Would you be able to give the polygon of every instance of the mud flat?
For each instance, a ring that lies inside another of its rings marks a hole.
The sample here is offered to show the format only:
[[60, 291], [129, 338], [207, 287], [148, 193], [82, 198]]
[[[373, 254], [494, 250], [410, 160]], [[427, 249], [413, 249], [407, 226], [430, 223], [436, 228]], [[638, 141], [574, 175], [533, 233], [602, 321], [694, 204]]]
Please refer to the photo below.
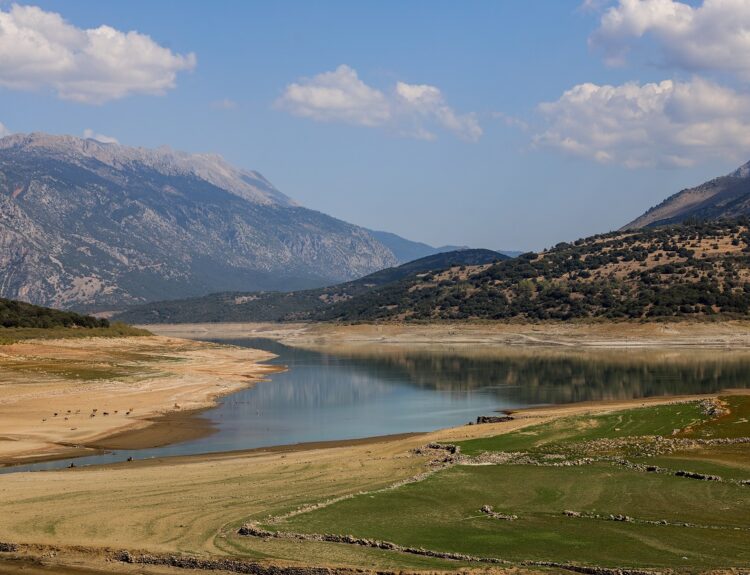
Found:
[[0, 464], [22, 463], [92, 453], [102, 449], [131, 449], [157, 446], [211, 433], [211, 425], [196, 416], [201, 410], [214, 405], [217, 398], [253, 384], [278, 368], [261, 363], [274, 356], [268, 352], [160, 336], [46, 340], [30, 340], [0, 347]]
[[382, 343], [387, 344], [429, 345], [520, 346], [538, 346], [608, 348], [653, 348], [657, 347], [750, 348], [750, 321], [740, 320], [715, 322], [686, 320], [671, 322], [556, 322], [542, 323], [468, 322], [419, 324], [411, 323], [356, 324], [352, 325], [326, 324], [230, 323], [194, 324], [160, 324], [144, 326], [153, 332], [165, 335], [198, 339], [267, 338], [302, 347], [315, 347]]

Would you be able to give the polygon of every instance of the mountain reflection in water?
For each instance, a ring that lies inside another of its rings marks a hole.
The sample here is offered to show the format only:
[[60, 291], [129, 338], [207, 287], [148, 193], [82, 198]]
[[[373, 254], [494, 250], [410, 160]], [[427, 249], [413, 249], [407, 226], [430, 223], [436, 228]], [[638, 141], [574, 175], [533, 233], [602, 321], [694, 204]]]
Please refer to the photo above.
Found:
[[[715, 392], [726, 388], [747, 388], [750, 381], [750, 352], [725, 350], [625, 350], [491, 346], [357, 345], [311, 350], [289, 347], [268, 339], [220, 340], [225, 343], [269, 350], [279, 356], [270, 363], [287, 366], [288, 370], [271, 375], [269, 380], [221, 399], [221, 403], [201, 415], [217, 427], [213, 435], [168, 446], [80, 458], [77, 465], [166, 456], [194, 454], [317, 441], [349, 439], [408, 432], [425, 431], [463, 424], [495, 411], [536, 405]], [[66, 466], [68, 461], [23, 466], [31, 470]]]

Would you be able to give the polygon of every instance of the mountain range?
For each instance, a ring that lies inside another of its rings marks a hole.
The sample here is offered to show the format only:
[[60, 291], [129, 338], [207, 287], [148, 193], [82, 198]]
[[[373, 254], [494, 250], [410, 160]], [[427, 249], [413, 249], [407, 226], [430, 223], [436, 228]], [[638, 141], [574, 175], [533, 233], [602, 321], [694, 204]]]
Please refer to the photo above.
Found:
[[231, 290], [295, 290], [339, 283], [439, 250], [383, 232], [374, 232], [298, 205], [257, 172], [236, 168], [214, 154], [190, 154], [166, 148], [146, 149], [73, 137], [37, 133], [10, 135], [0, 141], [0, 296], [37, 304], [91, 311], [122, 308], [128, 305], [170, 297], [179, 298]]
[[357, 299], [378, 288], [447, 268], [473, 266], [483, 266], [509, 259], [503, 253], [482, 249], [470, 249], [438, 253], [395, 267], [382, 270], [359, 279], [328, 287], [290, 292], [238, 292], [218, 293], [189, 299], [162, 301], [139, 305], [117, 315], [115, 319], [131, 323], [175, 323], [241, 321], [293, 321], [314, 319], [341, 302]]

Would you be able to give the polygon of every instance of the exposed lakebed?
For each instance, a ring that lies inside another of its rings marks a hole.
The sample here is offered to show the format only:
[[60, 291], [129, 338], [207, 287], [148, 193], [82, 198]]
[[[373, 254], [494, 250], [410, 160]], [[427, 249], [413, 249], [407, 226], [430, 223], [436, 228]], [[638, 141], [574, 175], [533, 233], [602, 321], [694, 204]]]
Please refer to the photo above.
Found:
[[201, 438], [156, 448], [127, 450], [57, 461], [2, 468], [0, 472], [62, 468], [75, 461], [76, 466], [124, 461], [129, 457], [137, 459], [216, 452], [427, 431], [464, 424], [480, 415], [538, 405], [716, 392], [723, 389], [748, 387], [750, 380], [750, 353], [721, 350], [622, 350], [597, 352], [554, 348], [501, 348], [494, 346], [402, 346], [390, 345], [339, 347], [334, 350], [314, 351], [291, 347], [266, 339], [220, 340], [225, 343], [268, 350], [279, 356], [270, 362], [288, 368], [253, 386], [223, 398], [218, 405], [199, 416], [213, 425], [215, 432]]

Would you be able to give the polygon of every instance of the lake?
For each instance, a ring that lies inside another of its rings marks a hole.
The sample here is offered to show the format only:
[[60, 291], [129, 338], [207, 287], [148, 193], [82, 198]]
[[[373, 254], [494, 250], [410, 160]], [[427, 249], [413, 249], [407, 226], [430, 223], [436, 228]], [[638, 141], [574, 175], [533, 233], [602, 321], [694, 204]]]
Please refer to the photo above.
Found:
[[[561, 348], [477, 346], [344, 346], [334, 350], [315, 351], [289, 347], [269, 339], [220, 340], [225, 343], [268, 350], [279, 356], [269, 363], [287, 366], [287, 370], [271, 375], [268, 380], [223, 398], [219, 404], [200, 415], [212, 422], [217, 431], [206, 437], [153, 449], [126, 450], [74, 459], [77, 466], [146, 458], [194, 454], [425, 431], [466, 424], [480, 415], [538, 405], [714, 392], [728, 388], [745, 388], [750, 381], [750, 353], [721, 350], [639, 350], [589, 351]], [[67, 467], [73, 459], [2, 468], [0, 473]]]

